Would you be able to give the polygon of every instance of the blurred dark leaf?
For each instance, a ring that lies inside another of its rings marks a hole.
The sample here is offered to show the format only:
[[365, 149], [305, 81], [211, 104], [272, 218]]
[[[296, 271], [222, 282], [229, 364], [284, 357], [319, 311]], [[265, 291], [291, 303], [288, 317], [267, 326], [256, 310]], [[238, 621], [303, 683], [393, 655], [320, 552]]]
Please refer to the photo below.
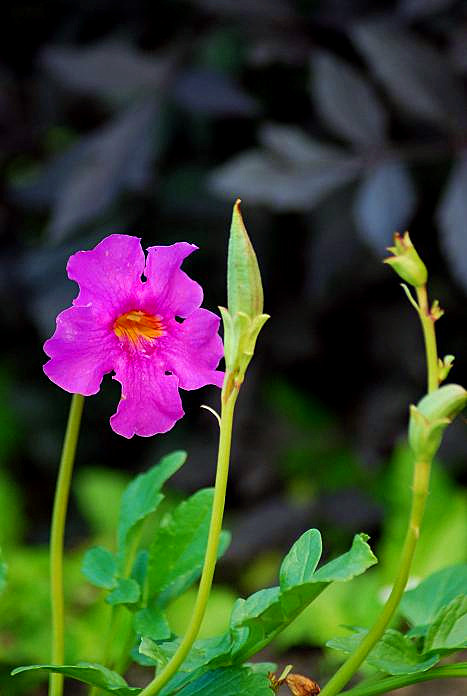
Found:
[[357, 70], [330, 54], [319, 51], [312, 59], [312, 93], [316, 107], [325, 124], [339, 136], [345, 138], [358, 145], [372, 145], [383, 142], [385, 138], [387, 122], [387, 116], [373, 88]]
[[208, 69], [190, 69], [181, 74], [174, 86], [173, 95], [178, 104], [192, 112], [206, 114], [212, 116], [249, 116], [256, 113], [257, 107], [255, 100], [251, 97], [228, 75]]
[[454, 0], [399, 0], [399, 6], [398, 8], [401, 15], [410, 19], [418, 19], [426, 17], [450, 8], [454, 4]]
[[437, 217], [441, 232], [441, 245], [450, 265], [454, 275], [460, 284], [467, 290], [467, 152], [454, 167], [448, 181], [438, 210]]
[[361, 245], [355, 243], [355, 236], [350, 213], [354, 191], [343, 190], [334, 193], [311, 213], [309, 225], [310, 231], [308, 241], [306, 271], [306, 288], [308, 296], [312, 302], [328, 300], [332, 302], [340, 295], [348, 294], [348, 286], [353, 283], [352, 278], [356, 268], [360, 268], [360, 276], [362, 280], [363, 268], [371, 274], [373, 270], [365, 261], [366, 252]]
[[127, 42], [113, 40], [106, 41], [82, 48], [70, 48], [66, 46], [47, 46], [42, 50], [41, 61], [47, 72], [66, 87], [77, 92], [110, 99], [119, 102], [143, 95], [152, 94], [165, 83], [173, 66], [173, 57], [150, 57], [137, 50]]
[[79, 226], [92, 220], [104, 212], [123, 189], [141, 189], [151, 175], [151, 167], [156, 144], [153, 136], [157, 124], [158, 108], [154, 101], [150, 100], [129, 108], [117, 119], [82, 142], [81, 157], [63, 181], [53, 207], [52, 217], [48, 230], [50, 237], [55, 241], [61, 241]]
[[374, 169], [369, 170], [359, 186], [354, 205], [354, 217], [357, 230], [362, 239], [370, 245], [378, 255], [383, 254], [385, 248], [391, 242], [394, 232], [406, 229], [416, 206], [416, 199], [414, 187], [409, 173], [405, 165], [398, 161], [388, 161], [379, 165]]
[[250, 0], [190, 0], [191, 3], [195, 5], [222, 17], [233, 17], [243, 20], [258, 22], [264, 22], [268, 24], [281, 23], [294, 18], [294, 13], [292, 9], [291, 4], [288, 0], [255, 0], [255, 3]]
[[401, 109], [432, 122], [458, 128], [465, 126], [467, 113], [465, 95], [462, 86], [451, 71], [449, 65], [442, 55], [430, 45], [398, 27], [381, 22], [374, 22], [356, 25], [350, 33], [358, 49], [364, 54], [372, 69]]
[[450, 36], [450, 58], [454, 66], [461, 71], [467, 71], [467, 25], [465, 24], [457, 28]]
[[43, 166], [39, 173], [34, 176], [28, 176], [22, 179], [12, 182], [10, 196], [14, 201], [27, 207], [45, 209], [58, 200], [63, 183], [67, 176], [79, 163], [83, 158], [88, 148], [90, 139], [83, 137], [77, 144], [71, 147], [65, 152], [55, 157]]
[[266, 204], [277, 210], [307, 210], [313, 207], [331, 191], [353, 179], [357, 175], [359, 166], [357, 160], [344, 150], [330, 147], [310, 139], [298, 129], [292, 127], [269, 124], [260, 131], [260, 141], [266, 150], [251, 150], [236, 156], [213, 172], [210, 177], [210, 186], [213, 191], [230, 199], [236, 196], [244, 197], [246, 202]]

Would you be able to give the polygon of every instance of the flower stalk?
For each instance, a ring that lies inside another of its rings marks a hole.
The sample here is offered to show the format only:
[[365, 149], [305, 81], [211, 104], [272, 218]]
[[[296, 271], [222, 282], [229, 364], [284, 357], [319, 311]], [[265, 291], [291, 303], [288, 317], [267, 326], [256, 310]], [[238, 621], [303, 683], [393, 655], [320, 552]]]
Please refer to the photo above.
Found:
[[406, 233], [403, 238], [395, 234], [395, 246], [388, 248], [395, 256], [385, 260], [398, 274], [401, 278], [415, 287], [418, 303], [413, 299], [407, 287], [403, 286], [420, 319], [423, 331], [427, 369], [428, 394], [417, 407], [412, 406], [409, 433], [409, 441], [414, 453], [414, 466], [411, 509], [408, 526], [397, 573], [391, 592], [377, 620], [356, 649], [333, 676], [321, 691], [321, 696], [334, 696], [339, 693], [357, 671], [388, 626], [398, 607], [407, 583], [418, 539], [428, 493], [432, 460], [441, 442], [442, 431], [466, 404], [466, 391], [457, 385], [448, 385], [438, 390], [442, 375], [436, 346], [435, 321], [443, 314], [436, 301], [430, 310], [426, 286], [427, 270]]
[[195, 604], [189, 625], [177, 651], [162, 671], [141, 692], [140, 696], [155, 696], [175, 674], [188, 655], [200, 629], [205, 613], [211, 589], [217, 558], [224, 511], [230, 458], [234, 409], [247, 367], [253, 355], [257, 337], [268, 316], [263, 313], [263, 292], [260, 273], [256, 256], [246, 230], [240, 210], [240, 201], [236, 200], [234, 207], [229, 241], [228, 262], [228, 308], [220, 308], [224, 325], [224, 348], [226, 369], [221, 398], [220, 430], [214, 498], [204, 564]]
[[[66, 517], [71, 480], [84, 403], [84, 396], [75, 393], [72, 398], [68, 420], [61, 457], [54, 502], [51, 531], [50, 546], [50, 585], [52, 616], [52, 664], [61, 665], [64, 661], [64, 593], [63, 570], [63, 548]], [[51, 673], [49, 683], [49, 696], [61, 696], [63, 692], [63, 675]]]

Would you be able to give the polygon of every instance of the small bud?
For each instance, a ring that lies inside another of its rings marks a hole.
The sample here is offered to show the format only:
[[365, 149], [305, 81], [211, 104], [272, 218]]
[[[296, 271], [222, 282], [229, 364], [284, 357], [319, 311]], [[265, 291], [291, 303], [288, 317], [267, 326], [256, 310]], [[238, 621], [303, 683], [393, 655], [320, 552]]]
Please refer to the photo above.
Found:
[[228, 253], [227, 286], [228, 292], [228, 312], [233, 316], [238, 312], [242, 312], [253, 318], [263, 312], [263, 291], [257, 258], [245, 227], [240, 209], [240, 199], [237, 199], [234, 206], [230, 234]]
[[440, 383], [444, 381], [447, 377], [451, 369], [452, 369], [455, 358], [453, 355], [446, 355], [442, 360], [438, 358], [438, 378]]
[[439, 302], [438, 300], [435, 300], [432, 305], [430, 311], [430, 316], [433, 321], [436, 321], [441, 318], [444, 314], [444, 310], [440, 307]]
[[432, 459], [436, 453], [441, 443], [444, 430], [467, 405], [467, 391], [459, 385], [451, 384], [441, 387], [422, 398], [418, 405], [410, 407], [409, 442], [415, 455], [421, 458]]
[[408, 231], [402, 237], [398, 232], [394, 236], [394, 246], [387, 249], [395, 256], [387, 258], [383, 262], [392, 266], [396, 273], [406, 282], [416, 287], [420, 287], [426, 284], [427, 280], [427, 270], [425, 265], [416, 251], [410, 239]]

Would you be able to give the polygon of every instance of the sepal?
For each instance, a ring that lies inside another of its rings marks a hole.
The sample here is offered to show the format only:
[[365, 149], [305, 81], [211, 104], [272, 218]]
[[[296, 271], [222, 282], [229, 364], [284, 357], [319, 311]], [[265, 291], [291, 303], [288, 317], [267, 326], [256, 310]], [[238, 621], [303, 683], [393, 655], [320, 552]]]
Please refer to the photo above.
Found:
[[431, 460], [440, 446], [445, 429], [467, 405], [467, 391], [459, 385], [450, 384], [439, 388], [422, 398], [416, 408], [413, 404], [410, 408], [409, 443], [416, 457]]
[[447, 355], [441, 360], [439, 357], [438, 362], [438, 378], [440, 383], [444, 381], [447, 377], [451, 369], [452, 369], [455, 358], [453, 355]]
[[428, 275], [426, 267], [414, 247], [410, 239], [409, 233], [406, 231], [402, 237], [398, 232], [394, 236], [394, 246], [386, 248], [394, 255], [382, 261], [393, 267], [394, 271], [405, 281], [415, 287], [420, 287], [426, 284]]

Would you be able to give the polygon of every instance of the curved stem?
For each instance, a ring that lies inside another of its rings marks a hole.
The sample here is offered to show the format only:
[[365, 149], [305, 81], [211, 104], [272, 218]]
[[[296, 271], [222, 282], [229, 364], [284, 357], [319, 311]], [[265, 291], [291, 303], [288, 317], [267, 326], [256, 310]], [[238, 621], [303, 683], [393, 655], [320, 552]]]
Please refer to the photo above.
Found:
[[211, 588], [217, 558], [219, 541], [222, 525], [229, 465], [234, 408], [239, 389], [233, 388], [223, 392], [220, 432], [217, 466], [215, 489], [208, 540], [205, 558], [196, 601], [188, 628], [177, 651], [165, 667], [140, 694], [140, 696], [155, 696], [176, 672], [187, 656], [198, 634], [205, 612]]
[[428, 671], [409, 674], [386, 677], [370, 684], [361, 684], [353, 688], [341, 692], [341, 696], [374, 696], [417, 683], [431, 680], [449, 678], [458, 678], [467, 677], [467, 662], [444, 665], [432, 669]]
[[[368, 633], [356, 649], [333, 676], [321, 691], [321, 696], [334, 696], [339, 693], [357, 671], [367, 656], [383, 634], [394, 614], [399, 604], [406, 586], [416, 546], [418, 539], [429, 486], [431, 460], [416, 460], [414, 466], [412, 503], [409, 521], [398, 570], [391, 593], [381, 613]], [[424, 338], [427, 368], [428, 392], [436, 390], [439, 385], [438, 360], [434, 322], [429, 306], [426, 285], [417, 289], [417, 296], [419, 304], [419, 315], [422, 326]]]
[[[52, 615], [52, 664], [61, 665], [64, 661], [64, 603], [63, 580], [63, 550], [64, 532], [71, 479], [84, 402], [84, 396], [75, 393], [72, 398], [68, 420], [61, 457], [54, 502], [51, 531], [50, 546], [50, 584]], [[61, 696], [63, 691], [63, 674], [51, 674], [49, 682], [49, 696]]]

